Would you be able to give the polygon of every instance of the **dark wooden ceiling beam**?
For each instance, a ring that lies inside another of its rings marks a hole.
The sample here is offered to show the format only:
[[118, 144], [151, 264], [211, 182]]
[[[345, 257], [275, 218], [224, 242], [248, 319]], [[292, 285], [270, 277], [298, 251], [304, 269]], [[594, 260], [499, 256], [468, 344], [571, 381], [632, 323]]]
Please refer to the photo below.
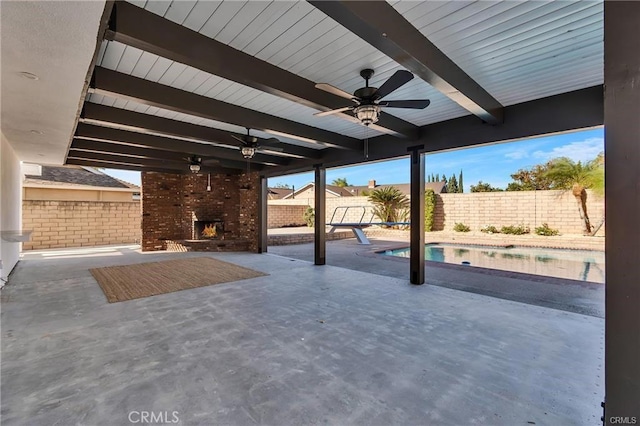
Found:
[[[82, 122], [110, 124], [143, 130], [190, 139], [194, 139], [230, 149], [239, 149], [241, 143], [231, 136], [235, 135], [241, 137], [242, 135], [213, 128], [132, 111], [124, 109], [86, 102], [80, 120]], [[321, 150], [307, 148], [284, 143], [280, 143], [276, 146], [283, 148], [284, 152], [267, 151], [269, 147], [275, 145], [262, 138], [258, 138], [258, 142], [264, 146], [268, 154], [282, 156], [290, 156], [296, 158], [319, 158]]]
[[[105, 168], [136, 171], [152, 171], [165, 173], [186, 174], [189, 170], [182, 170], [167, 168], [150, 167], [148, 166], [127, 164], [123, 163], [117, 163], [93, 160], [75, 159], [67, 159], [65, 164], [101, 168]], [[233, 173], [236, 174], [240, 172], [238, 171]]]
[[[418, 142], [425, 145], [425, 153], [478, 146], [485, 144], [513, 141], [545, 135], [563, 133], [596, 127], [604, 124], [604, 89], [601, 85], [505, 107], [505, 115], [507, 119], [502, 126], [493, 126], [482, 123], [473, 116], [467, 116], [428, 125], [421, 127], [422, 138]], [[364, 159], [361, 153], [333, 150], [326, 150], [322, 159], [313, 161], [305, 160], [295, 160], [288, 165], [264, 171], [270, 177], [288, 174], [312, 171], [314, 165], [320, 163], [327, 167], [337, 167], [360, 164], [367, 162], [385, 160], [407, 156], [407, 148], [417, 144], [384, 135], [369, 140], [368, 160]]]
[[[158, 150], [145, 147], [134, 146], [120, 143], [81, 139], [74, 139], [69, 152], [69, 156], [79, 151], [121, 155], [142, 158], [172, 161], [179, 161], [184, 162], [191, 155], [177, 152]], [[204, 160], [208, 159], [218, 161], [221, 166], [226, 167], [242, 169], [246, 168], [246, 161], [220, 159], [211, 157], [199, 156]]]
[[[149, 167], [160, 169], [174, 170], [183, 171], [181, 170], [189, 171], [189, 162], [185, 161], [181, 162], [177, 161], [172, 161], [147, 159], [111, 154], [88, 152], [72, 152], [71, 150], [66, 162], [78, 160], [101, 162], [112, 164], [116, 164], [136, 166]], [[201, 165], [201, 172], [221, 172], [225, 173], [241, 170], [232, 168], [224, 167], [217, 165]]]
[[336, 148], [356, 150], [362, 149], [362, 141], [343, 135], [278, 117], [167, 86], [100, 67], [95, 67], [91, 85], [93, 93], [129, 100], [163, 109], [259, 130], [278, 135], [312, 143], [317, 143]]
[[[127, 2], [118, 2], [114, 7], [109, 27], [105, 35], [107, 39], [117, 41], [224, 78], [321, 111], [326, 111], [346, 106], [345, 99], [316, 89], [313, 82], [199, 33]], [[388, 114], [383, 114], [375, 127], [391, 130], [396, 135], [414, 139], [418, 137], [418, 127], [410, 123]], [[349, 121], [359, 122], [356, 118], [349, 114], [338, 114]]]
[[[111, 142], [122, 143], [160, 150], [177, 152], [187, 155], [195, 154], [200, 156], [236, 161], [241, 161], [242, 157], [239, 149], [235, 151], [229, 149], [212, 146], [204, 144], [159, 136], [100, 126], [93, 125], [86, 123], [80, 123], [77, 128], [75, 138]], [[280, 166], [288, 164], [290, 159], [257, 153], [254, 158], [256, 163], [259, 163], [272, 166]]]
[[337, 22], [421, 78], [458, 104], [491, 125], [503, 123], [503, 106], [492, 96], [431, 42], [386, 1], [356, 1], [338, 0], [334, 1], [316, 0], [307, 0], [312, 4]]

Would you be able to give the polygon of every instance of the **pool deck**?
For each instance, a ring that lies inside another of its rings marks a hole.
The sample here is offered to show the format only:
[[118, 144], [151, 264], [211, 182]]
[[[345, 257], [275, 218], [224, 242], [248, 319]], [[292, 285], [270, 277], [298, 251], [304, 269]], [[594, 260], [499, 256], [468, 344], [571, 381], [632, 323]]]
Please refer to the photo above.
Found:
[[[539, 306], [592, 316], [604, 318], [604, 284], [497, 270], [426, 261], [425, 277], [427, 285], [432, 285]], [[372, 245], [359, 245], [355, 238], [327, 242], [326, 258], [329, 265], [357, 271], [361, 271], [409, 281], [409, 259], [378, 254], [376, 252], [399, 247], [408, 243], [400, 239], [392, 240], [387, 237], [381, 238], [372, 237]], [[311, 262], [314, 258], [314, 243], [268, 247], [269, 253]]]
[[[588, 236], [569, 234], [554, 236], [540, 236], [535, 234], [517, 235], [495, 234], [487, 234], [477, 231], [472, 231], [465, 233], [450, 231], [434, 231], [425, 233], [425, 243], [452, 243], [502, 246], [507, 245], [571, 249], [604, 251], [605, 245], [605, 239], [603, 235]], [[366, 236], [392, 241], [409, 242], [409, 231], [385, 229], [374, 227], [365, 229]], [[315, 228], [303, 227], [291, 227], [287, 228], [276, 228], [267, 230], [269, 235], [280, 235], [313, 234]], [[335, 232], [346, 232], [351, 233], [350, 229], [340, 229]]]

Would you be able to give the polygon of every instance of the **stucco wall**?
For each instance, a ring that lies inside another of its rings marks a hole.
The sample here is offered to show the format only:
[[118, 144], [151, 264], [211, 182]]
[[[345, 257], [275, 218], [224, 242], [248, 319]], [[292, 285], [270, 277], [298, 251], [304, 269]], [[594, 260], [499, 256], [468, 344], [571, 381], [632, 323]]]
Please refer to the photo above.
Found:
[[140, 202], [49, 201], [39, 200], [23, 200], [23, 227], [32, 230], [31, 241], [23, 244], [23, 250], [88, 246], [134, 243], [139, 242], [141, 237], [141, 211]]
[[[20, 162], [13, 149], [2, 133], [0, 133], [0, 231], [16, 231], [21, 229], [21, 184], [22, 178]], [[0, 239], [0, 260], [2, 260], [2, 266], [0, 269], [0, 277], [5, 281], [19, 259], [20, 247], [20, 243], [10, 242]], [[4, 283], [0, 281], [0, 288]]]

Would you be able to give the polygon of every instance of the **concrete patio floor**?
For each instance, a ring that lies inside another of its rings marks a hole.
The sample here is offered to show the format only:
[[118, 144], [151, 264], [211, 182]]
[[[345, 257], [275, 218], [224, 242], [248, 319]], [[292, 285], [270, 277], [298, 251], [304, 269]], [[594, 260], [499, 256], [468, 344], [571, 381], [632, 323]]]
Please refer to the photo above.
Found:
[[[604, 318], [605, 292], [605, 284], [564, 279], [546, 276], [524, 274], [513, 272], [436, 262], [426, 260], [425, 273], [428, 284], [536, 305]], [[408, 280], [409, 274], [409, 259], [381, 255], [374, 252], [396, 248], [404, 243], [400, 240], [390, 240], [384, 238], [371, 238], [371, 245], [360, 245], [355, 238], [327, 242], [326, 259], [327, 264], [348, 269]], [[303, 244], [268, 247], [269, 253], [311, 262], [314, 260], [314, 244]]]
[[[405, 280], [331, 266], [317, 267], [308, 262], [270, 254], [222, 253], [141, 253], [134, 247], [58, 250], [26, 254], [2, 292], [2, 425], [128, 425], [130, 412], [178, 413], [179, 424], [272, 425], [304, 424], [429, 425], [559, 425], [600, 425], [603, 378], [602, 372], [604, 320], [594, 317], [430, 285], [412, 286]], [[87, 268], [188, 257], [209, 256], [265, 272], [270, 276], [189, 290], [109, 305]]]

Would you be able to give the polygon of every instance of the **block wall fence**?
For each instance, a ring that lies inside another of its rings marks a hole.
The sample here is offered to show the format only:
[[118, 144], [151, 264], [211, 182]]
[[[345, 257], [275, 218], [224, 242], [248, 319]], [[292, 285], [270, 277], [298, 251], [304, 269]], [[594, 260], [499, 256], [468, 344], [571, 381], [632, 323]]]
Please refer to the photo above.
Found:
[[[498, 227], [522, 224], [529, 227], [533, 233], [534, 228], [546, 223], [552, 228], [557, 229], [563, 234], [582, 234], [582, 226], [577, 203], [570, 191], [530, 191], [508, 192], [450, 194], [438, 194], [434, 216], [434, 231], [445, 230], [452, 230], [455, 223], [459, 222], [470, 226], [473, 231], [478, 231], [489, 224]], [[327, 222], [329, 222], [337, 207], [354, 206], [347, 211], [344, 222], [359, 221], [362, 210], [354, 207], [357, 206], [369, 206], [364, 221], [371, 217], [370, 212], [371, 204], [366, 197], [344, 197], [340, 198], [327, 198], [326, 203]], [[593, 225], [600, 223], [604, 214], [604, 199], [588, 190], [587, 211]], [[313, 199], [297, 199], [293, 200], [269, 200], [269, 215], [274, 208], [280, 209], [286, 205], [292, 206], [298, 204], [314, 206]], [[292, 222], [296, 220], [297, 211], [291, 210], [292, 217], [283, 220]], [[344, 210], [338, 210], [334, 220], [339, 221]], [[604, 235], [604, 225], [597, 234]]]
[[139, 201], [124, 202], [54, 201], [23, 200], [23, 229], [32, 230], [31, 241], [23, 243], [23, 250], [31, 250], [116, 244], [139, 243], [141, 238], [141, 207]]
[[[23, 243], [23, 250], [138, 243], [142, 240], [141, 213], [141, 202], [47, 201], [23, 200], [23, 229], [33, 230], [31, 241]], [[439, 194], [437, 198], [434, 221], [434, 230], [451, 230], [456, 222], [464, 223], [476, 231], [487, 225], [500, 226], [524, 224], [532, 229], [545, 223], [564, 234], [582, 234], [582, 226], [576, 201], [570, 192], [560, 191], [524, 191], [512, 192], [454, 194]], [[146, 217], [147, 249], [158, 249], [157, 232], [161, 233], [163, 238], [185, 238], [183, 227], [191, 226], [191, 218], [182, 211], [185, 197], [165, 190], [163, 195], [156, 193], [155, 208], [163, 210], [163, 221], [153, 214]], [[246, 230], [256, 229], [256, 202], [253, 198], [254, 191], [237, 191], [233, 190], [221, 197], [230, 209], [224, 208], [219, 214], [226, 219], [228, 228], [235, 238], [251, 239], [251, 250], [255, 244]], [[305, 224], [301, 216], [308, 205], [313, 206], [313, 199], [268, 200], [268, 228]], [[356, 206], [371, 206], [366, 197], [344, 197], [340, 198], [327, 198], [327, 222], [337, 207]], [[604, 213], [604, 199], [589, 192], [587, 207], [592, 224], [596, 225], [601, 221]], [[344, 222], [359, 221], [362, 209], [350, 208]], [[169, 189], [171, 176], [164, 176], [154, 182]], [[202, 195], [201, 188], [191, 188], [188, 182], [189, 195]], [[605, 235], [603, 226], [597, 235]], [[364, 220], [368, 220], [370, 215], [368, 210]], [[341, 218], [342, 214], [336, 214], [336, 221]], [[237, 222], [231, 219], [237, 215]], [[189, 224], [183, 223], [187, 219]]]

